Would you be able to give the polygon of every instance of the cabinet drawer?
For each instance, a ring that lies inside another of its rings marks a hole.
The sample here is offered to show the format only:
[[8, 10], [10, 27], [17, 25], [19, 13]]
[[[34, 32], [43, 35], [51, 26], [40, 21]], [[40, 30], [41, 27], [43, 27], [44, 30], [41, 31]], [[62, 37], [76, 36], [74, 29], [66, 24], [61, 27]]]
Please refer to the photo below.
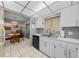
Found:
[[66, 42], [58, 41], [56, 39], [55, 44], [55, 45], [64, 46], [66, 46]]
[[70, 50], [69, 53], [69, 57], [72, 58], [78, 58], [78, 53], [72, 50]]
[[78, 52], [79, 48], [79, 46], [74, 44], [69, 43], [68, 45], [68, 49], [72, 50], [76, 52]]

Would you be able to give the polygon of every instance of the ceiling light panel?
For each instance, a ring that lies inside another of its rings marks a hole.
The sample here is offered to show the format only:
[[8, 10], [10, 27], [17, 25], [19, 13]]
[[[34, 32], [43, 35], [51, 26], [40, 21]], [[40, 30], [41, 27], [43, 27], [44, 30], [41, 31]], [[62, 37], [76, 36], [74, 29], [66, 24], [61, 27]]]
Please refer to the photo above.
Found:
[[20, 13], [23, 8], [23, 7], [12, 1], [5, 1], [4, 3], [4, 7], [9, 9], [12, 10], [13, 10]]
[[36, 14], [31, 17], [39, 18], [41, 16], [38, 14]]
[[35, 15], [35, 13], [31, 11], [26, 8], [26, 9], [21, 13], [25, 15], [32, 16], [34, 13]]
[[29, 2], [27, 1], [15, 1], [18, 3], [22, 5], [23, 6], [24, 6]]
[[37, 12], [41, 10], [47, 6], [41, 1], [31, 1], [27, 7], [30, 9], [35, 10], [33, 11]]
[[61, 1], [63, 2], [57, 1], [56, 3], [51, 5], [52, 6], [49, 6], [52, 10], [53, 11], [59, 10], [70, 5], [72, 3], [69, 1]]
[[4, 6], [2, 4], [2, 1], [0, 1], [0, 6]]
[[44, 15], [52, 12], [47, 8], [44, 9], [39, 12], [38, 13], [43, 16]]
[[56, 1], [45, 1], [45, 2], [48, 6], [55, 2]]

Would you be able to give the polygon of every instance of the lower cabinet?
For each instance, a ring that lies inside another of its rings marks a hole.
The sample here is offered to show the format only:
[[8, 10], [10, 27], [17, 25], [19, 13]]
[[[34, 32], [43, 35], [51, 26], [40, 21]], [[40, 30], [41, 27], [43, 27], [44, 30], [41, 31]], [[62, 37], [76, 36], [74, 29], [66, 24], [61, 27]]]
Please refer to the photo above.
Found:
[[69, 58], [78, 58], [78, 56], [79, 52], [78, 54], [79, 48], [78, 49], [79, 46], [75, 44], [70, 43], [68, 44], [68, 48], [69, 54], [68, 52]]
[[69, 58], [78, 58], [78, 52], [76, 52], [72, 50], [70, 50], [69, 53]]
[[50, 57], [54, 58], [55, 57], [54, 53], [55, 54], [54, 44], [54, 40], [52, 43], [51, 41], [50, 47], [51, 45], [50, 50]]
[[67, 51], [65, 42], [55, 41], [55, 46], [54, 44], [55, 48], [55, 58], [66, 58], [67, 56], [67, 52], [66, 54]]
[[65, 47], [56, 45], [55, 48], [55, 58], [66, 58], [66, 48]]
[[40, 39], [40, 50], [48, 56], [50, 57], [54, 57], [54, 45], [50, 40], [46, 39]]
[[47, 42], [46, 40], [46, 46], [45, 44], [46, 50], [46, 54], [50, 57], [54, 57], [54, 43], [48, 40]]
[[46, 55], [50, 56], [50, 54], [51, 50], [50, 52], [51, 47], [51, 43], [49, 41], [45, 41], [44, 47], [45, 45], [45, 49], [46, 53], [45, 51]]
[[79, 56], [79, 52], [78, 54], [79, 51], [79, 47], [78, 49], [79, 45], [77, 45], [73, 43], [66, 42], [58, 40], [53, 39], [55, 40], [47, 38], [41, 38], [40, 41], [40, 51], [41, 51], [47, 55], [52, 58], [78, 58]]
[[45, 41], [44, 40], [40, 40], [40, 44], [39, 42], [40, 46], [41, 47], [39, 47], [42, 52], [45, 53], [46, 52], [45, 49]]

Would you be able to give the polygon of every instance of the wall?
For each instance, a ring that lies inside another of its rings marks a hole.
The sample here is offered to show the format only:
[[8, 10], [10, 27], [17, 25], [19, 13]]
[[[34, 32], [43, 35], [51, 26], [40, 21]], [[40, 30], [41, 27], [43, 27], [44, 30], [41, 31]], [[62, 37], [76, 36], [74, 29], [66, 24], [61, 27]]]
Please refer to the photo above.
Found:
[[65, 34], [66, 32], [66, 37], [69, 38], [79, 39], [79, 27], [66, 27], [68, 28], [64, 28]]
[[0, 8], [0, 44], [3, 44], [4, 42], [4, 10], [1, 6]]
[[5, 34], [4, 27], [4, 10], [1, 6], [0, 8], [0, 56], [4, 56], [4, 50], [3, 46], [5, 42], [4, 36], [5, 38], [4, 32]]

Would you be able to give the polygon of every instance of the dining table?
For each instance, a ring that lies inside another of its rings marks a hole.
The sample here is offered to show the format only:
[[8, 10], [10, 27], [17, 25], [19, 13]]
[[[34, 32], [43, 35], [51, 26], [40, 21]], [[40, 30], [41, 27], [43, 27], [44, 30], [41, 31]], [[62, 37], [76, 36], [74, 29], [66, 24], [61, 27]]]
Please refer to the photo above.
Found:
[[7, 34], [11, 37], [10, 42], [11, 43], [20, 42], [20, 33], [14, 32], [16, 33]]

